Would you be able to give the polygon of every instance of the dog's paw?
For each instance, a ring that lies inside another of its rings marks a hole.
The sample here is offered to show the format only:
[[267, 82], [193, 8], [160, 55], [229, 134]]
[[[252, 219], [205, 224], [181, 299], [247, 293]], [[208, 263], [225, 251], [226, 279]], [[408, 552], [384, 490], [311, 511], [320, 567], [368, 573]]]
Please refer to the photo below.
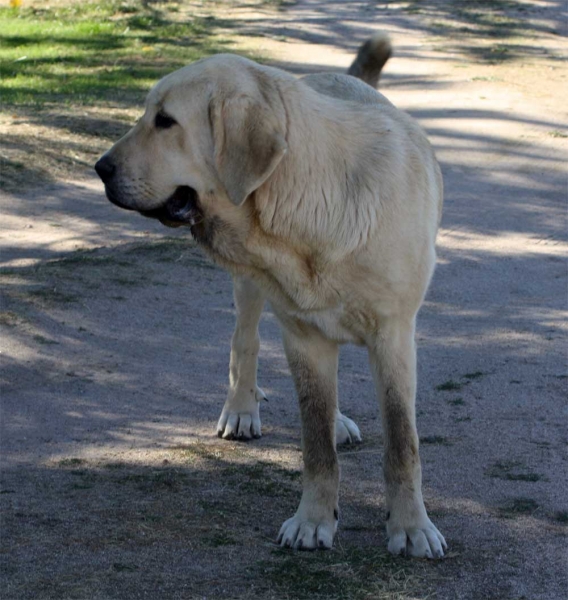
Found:
[[337, 520], [332, 518], [319, 520], [303, 518], [298, 513], [283, 523], [276, 541], [283, 547], [288, 547], [299, 550], [331, 549], [333, 544], [333, 540], [337, 526]]
[[234, 395], [227, 400], [224, 406], [217, 425], [217, 435], [228, 440], [248, 440], [261, 437], [261, 423], [259, 413], [259, 404], [261, 400], [267, 400], [264, 392], [257, 386], [254, 396], [251, 394], [247, 397], [237, 394]]
[[443, 536], [434, 525], [427, 516], [423, 516], [418, 522], [414, 523], [410, 522], [406, 524], [398, 523], [392, 517], [387, 520], [388, 549], [391, 554], [398, 555], [407, 555], [420, 558], [437, 559], [442, 558], [447, 547], [446, 541]]
[[342, 414], [338, 411], [336, 415], [336, 444], [338, 445], [360, 443], [362, 440], [359, 428], [354, 421]]

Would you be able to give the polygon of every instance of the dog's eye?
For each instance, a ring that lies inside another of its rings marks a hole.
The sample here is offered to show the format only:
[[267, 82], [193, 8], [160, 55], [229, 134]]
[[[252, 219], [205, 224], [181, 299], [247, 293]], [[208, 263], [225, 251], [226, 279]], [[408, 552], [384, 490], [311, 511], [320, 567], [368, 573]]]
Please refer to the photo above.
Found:
[[171, 127], [177, 123], [173, 118], [161, 112], [156, 114], [155, 121], [155, 127], [161, 129], [166, 129]]

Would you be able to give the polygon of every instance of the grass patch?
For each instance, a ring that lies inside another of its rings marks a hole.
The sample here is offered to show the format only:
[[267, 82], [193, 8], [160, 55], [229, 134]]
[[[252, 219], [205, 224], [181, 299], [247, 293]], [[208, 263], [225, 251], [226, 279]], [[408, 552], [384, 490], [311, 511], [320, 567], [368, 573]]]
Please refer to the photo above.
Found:
[[143, 0], [69, 0], [55, 3], [36, 3], [31, 7], [25, 2], [18, 8], [0, 7], [0, 93], [2, 100], [0, 115], [0, 134], [4, 143], [0, 159], [0, 188], [14, 194], [64, 178], [79, 178], [92, 168], [97, 158], [132, 126], [142, 111], [144, 98], [151, 87], [166, 74], [206, 56], [227, 50], [227, 41], [215, 35], [215, 29], [228, 23], [213, 17], [199, 18], [182, 1], [150, 2]]
[[61, 292], [56, 288], [46, 287], [33, 290], [28, 292], [31, 298], [43, 304], [53, 305], [74, 303], [78, 302], [78, 295], [62, 292]]
[[461, 406], [465, 405], [465, 401], [460, 397], [452, 399], [451, 399], [447, 401], [448, 403], [449, 404], [453, 406]]
[[469, 384], [470, 382], [483, 376], [486, 373], [479, 371], [463, 374], [461, 377], [467, 381], [461, 381], [461, 382], [450, 379], [446, 381], [441, 384], [437, 385], [435, 389], [439, 391], [456, 391], [461, 390], [464, 386]]
[[525, 470], [524, 464], [519, 461], [498, 461], [486, 470], [486, 475], [490, 477], [510, 481], [518, 481], [535, 482], [547, 479], [542, 475]]
[[447, 380], [447, 381], [443, 383], [438, 385], [435, 389], [439, 391], [454, 391], [462, 389], [462, 387], [466, 384], [458, 382], [457, 382], [453, 380]]
[[485, 373], [481, 371], [476, 371], [474, 372], [467, 373], [462, 376], [462, 377], [471, 381], [472, 380], [477, 379], [485, 375]]
[[393, 557], [383, 550], [375, 548], [353, 548], [337, 547], [326, 552], [303, 553], [280, 549], [273, 549], [271, 559], [259, 562], [259, 569], [262, 576], [270, 585], [271, 590], [279, 597], [336, 600], [361, 600], [371, 598], [379, 598], [385, 600], [404, 600], [412, 598], [424, 598], [427, 594], [424, 590], [424, 583], [420, 577], [419, 564], [408, 561], [404, 563], [398, 558]]
[[238, 489], [240, 493], [264, 497], [285, 498], [299, 497], [301, 490], [299, 484], [302, 475], [300, 470], [290, 470], [266, 461], [240, 462], [248, 457], [246, 450], [241, 450], [239, 445], [229, 446], [226, 442], [221, 446], [215, 446], [198, 443], [176, 448], [191, 464], [197, 466], [200, 462], [204, 461], [209, 469], [214, 469], [221, 480], [229, 481], [232, 488]]
[[57, 345], [60, 343], [56, 341], [46, 338], [41, 335], [37, 334], [33, 336], [33, 339], [38, 343], [44, 345]]
[[11, 9], [4, 6], [0, 11], [0, 57], [2, 65], [0, 69], [2, 98], [4, 107], [29, 105], [38, 106], [55, 102], [66, 105], [91, 104], [102, 101], [123, 104], [138, 103], [153, 83], [167, 73], [201, 57], [219, 50], [219, 44], [213, 45], [209, 36], [215, 19], [201, 19], [179, 14], [179, 4], [172, 2], [159, 5], [141, 0], [88, 0], [60, 5]]
[[[252, 459], [250, 446], [239, 451], [239, 444], [219, 443], [191, 444], [189, 450], [168, 449], [151, 457], [151, 464], [128, 463], [112, 458], [94, 462], [71, 456], [65, 457], [50, 468], [34, 471], [29, 482], [42, 492], [32, 503], [25, 500], [26, 488], [21, 489], [6, 517], [7, 534], [14, 544], [21, 545], [34, 541], [34, 566], [29, 575], [14, 577], [14, 582], [33, 591], [32, 596], [45, 596], [45, 582], [49, 579], [58, 590], [52, 597], [94, 597], [100, 594], [101, 582], [110, 576], [117, 582], [134, 586], [104, 588], [103, 597], [131, 597], [142, 572], [147, 579], [151, 598], [174, 597], [181, 588], [187, 597], [227, 597], [227, 587], [214, 587], [210, 578], [203, 580], [203, 568], [218, 574], [229, 559], [244, 576], [228, 595], [237, 598], [312, 598], [319, 600], [383, 599], [406, 600], [430, 597], [435, 581], [427, 585], [429, 565], [425, 562], [391, 557], [386, 550], [380, 525], [373, 530], [373, 542], [361, 548], [359, 538], [352, 546], [340, 533], [334, 549], [328, 552], [302, 553], [277, 549], [272, 542], [283, 519], [292, 514], [299, 498], [264, 498], [256, 492], [244, 493], [235, 482], [236, 472], [256, 483], [267, 474], [290, 484], [298, 479], [300, 473], [281, 462], [241, 463]], [[80, 571], [81, 593], [69, 593], [68, 577], [76, 577], [75, 571], [52, 574], [52, 547], [59, 547], [58, 564], [72, 564], [78, 552], [89, 554], [96, 569]], [[172, 571], [173, 582], [166, 590], [160, 578], [165, 566], [179, 563], [180, 549], [196, 560], [183, 561], [184, 569]], [[238, 457], [229, 460], [234, 447]], [[224, 477], [225, 470], [230, 468], [229, 477]]]
[[212, 446], [199, 442], [198, 442], [187, 445], [182, 445], [174, 447], [171, 450], [181, 455], [182, 458], [191, 464], [193, 464], [201, 460], [212, 461], [220, 461], [226, 456], [227, 457], [233, 456], [231, 444], [226, 444], [226, 451], [222, 448], [211, 445]]
[[63, 467], [75, 467], [80, 466], [86, 464], [87, 461], [85, 459], [77, 458], [65, 458], [67, 459], [63, 459], [58, 462], [58, 466]]
[[435, 435], [430, 436], [420, 437], [420, 444], [438, 445], [449, 446], [453, 444], [447, 437]]
[[109, 282], [113, 283], [114, 285], [126, 287], [133, 287], [145, 284], [147, 282], [143, 279], [135, 280], [131, 278], [123, 277], [113, 277], [109, 279]]
[[[47, 170], [33, 167], [28, 163], [0, 155], [0, 173], [3, 175], [0, 178], [0, 190], [7, 192], [17, 192], [27, 179], [32, 178], [38, 184], [46, 184], [54, 180]], [[0, 94], [3, 94], [2, 89], [0, 84]]]
[[512, 517], [520, 515], [529, 515], [534, 513], [539, 508], [539, 504], [533, 499], [524, 497], [521, 497], [512, 499], [499, 509], [502, 516], [508, 517]]
[[561, 524], [568, 525], [568, 510], [563, 510], [565, 511], [559, 511], [555, 512], [553, 518], [557, 521], [561, 523]]
[[10, 311], [0, 311], [0, 325], [11, 327], [15, 327], [22, 319], [17, 313]]
[[300, 494], [300, 488], [290, 484], [301, 479], [301, 472], [288, 470], [278, 465], [264, 461], [257, 461], [250, 463], [234, 462], [234, 458], [240, 458], [246, 454], [241, 455], [235, 454], [234, 448], [230, 448], [225, 459], [225, 453], [216, 448], [210, 448], [201, 444], [195, 444], [182, 450], [192, 461], [199, 459], [216, 463], [221, 478], [231, 481], [233, 486], [237, 488], [242, 492], [268, 497], [282, 497]]
[[225, 531], [220, 530], [215, 532], [211, 535], [203, 540], [204, 544], [215, 548], [225, 546], [237, 545], [239, 542]]
[[179, 491], [182, 487], [188, 483], [188, 475], [176, 469], [167, 468], [165, 469], [154, 470], [141, 473], [127, 473], [123, 475], [117, 475], [116, 482], [120, 484], [125, 484], [134, 485], [137, 489], [146, 493], [155, 493], [164, 490], [175, 492]]
[[107, 463], [103, 465], [102, 464], [103, 468], [111, 470], [122, 470], [127, 468], [127, 464], [120, 462], [110, 462], [112, 463]]
[[469, 416], [466, 416], [462, 417], [458, 417], [453, 420], [456, 422], [468, 422], [472, 420], [473, 419]]
[[174, 262], [182, 264], [186, 266], [190, 266], [213, 270], [218, 270], [217, 266], [211, 262], [197, 250], [196, 244], [189, 235], [186, 237], [165, 237], [157, 241], [134, 245], [128, 249], [127, 254], [138, 258], [145, 257], [160, 263], [170, 263]]
[[[72, 252], [59, 258], [40, 262], [34, 265], [0, 269], [0, 277], [5, 287], [5, 293], [10, 302], [7, 308], [18, 305], [18, 311], [22, 312], [22, 306], [31, 306], [44, 310], [87, 301], [93, 297], [102, 298], [104, 293], [104, 300], [127, 301], [130, 290], [150, 285], [171, 285], [170, 281], [164, 280], [162, 262], [170, 261], [188, 268], [218, 268], [206, 262], [190, 238], [180, 238], [173, 241], [167, 238], [159, 242], [142, 244], [129, 244], [112, 248], [102, 248]], [[0, 313], [0, 324], [14, 327], [26, 321], [14, 312], [6, 310]], [[40, 344], [58, 343], [47, 336], [36, 336], [35, 341]]]
[[[119, 248], [105, 253], [103, 247], [88, 251], [83, 250], [72, 252], [60, 258], [39, 263], [33, 266], [14, 269], [7, 271], [0, 271], [1, 275], [8, 277], [20, 276], [34, 284], [44, 283], [45, 287], [34, 289], [28, 292], [33, 296], [45, 299], [54, 302], [69, 302], [76, 301], [77, 297], [68, 291], [62, 293], [59, 288], [63, 287], [67, 290], [73, 289], [75, 283], [83, 280], [91, 286], [97, 284], [96, 280], [104, 276], [105, 286], [110, 281], [119, 285], [129, 285], [130, 279], [123, 276], [120, 269], [127, 269], [130, 276], [136, 266], [135, 261], [121, 253]], [[112, 277], [107, 271], [112, 270]]]
[[138, 566], [133, 564], [129, 564], [117, 562], [113, 564], [113, 570], [117, 572], [135, 572], [139, 570]]
[[502, 81], [502, 79], [492, 76], [476, 76], [471, 78], [471, 81], [477, 81], [494, 82], [498, 82]]
[[130, 266], [130, 262], [113, 255], [105, 255], [101, 254], [102, 247], [90, 250], [77, 250], [64, 257], [50, 261], [44, 266], [65, 268], [79, 266], [99, 267], [100, 266]]

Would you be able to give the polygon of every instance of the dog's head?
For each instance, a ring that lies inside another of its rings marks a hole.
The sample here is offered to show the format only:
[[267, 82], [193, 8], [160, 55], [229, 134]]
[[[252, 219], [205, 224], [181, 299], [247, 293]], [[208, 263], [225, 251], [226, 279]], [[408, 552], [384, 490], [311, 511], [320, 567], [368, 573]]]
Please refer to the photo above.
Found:
[[113, 146], [94, 166], [104, 183], [108, 199], [120, 207], [160, 219], [165, 225], [193, 224], [202, 217], [205, 203], [213, 213], [244, 202], [248, 196], [268, 179], [286, 152], [286, 114], [276, 82], [268, 69], [246, 59], [231, 55], [219, 55], [197, 62], [165, 77], [149, 93], [144, 114], [135, 127]]

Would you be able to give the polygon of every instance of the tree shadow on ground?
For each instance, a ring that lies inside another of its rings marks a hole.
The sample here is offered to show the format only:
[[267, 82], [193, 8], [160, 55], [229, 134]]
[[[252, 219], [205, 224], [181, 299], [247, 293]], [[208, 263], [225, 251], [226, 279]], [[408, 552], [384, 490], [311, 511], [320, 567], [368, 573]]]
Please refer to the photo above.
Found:
[[[457, 37], [448, 34], [437, 59], [430, 54], [427, 60], [446, 60], [445, 51], [454, 51], [447, 45], [455, 43], [468, 59], [499, 62], [521, 57], [536, 56], [547, 50], [538, 45], [525, 46], [514, 36], [547, 34], [558, 29], [559, 2], [550, 3], [545, 7], [523, 3], [495, 0], [484, 2], [423, 2], [369, 4], [366, 23], [361, 26], [362, 6], [334, 2], [307, 2], [293, 7], [298, 21], [286, 20], [287, 8], [283, 8], [281, 20], [275, 19], [272, 9], [256, 21], [241, 21], [238, 12], [225, 16], [196, 17], [189, 12], [187, 23], [174, 14], [149, 5], [134, 14], [120, 13], [121, 33], [131, 28], [140, 34], [141, 49], [129, 50], [126, 37], [103, 30], [88, 36], [72, 36], [66, 30], [57, 35], [42, 30], [26, 35], [3, 34], [3, 45], [25, 49], [35, 43], [61, 46], [64, 57], [44, 56], [22, 61], [16, 60], [4, 67], [3, 76], [10, 77], [17, 71], [22, 82], [10, 84], [3, 95], [5, 108], [18, 98], [14, 126], [18, 123], [46, 128], [46, 135], [31, 137], [20, 127], [9, 128], [4, 138], [9, 152], [2, 159], [4, 189], [16, 193], [33, 182], [42, 185], [55, 180], [73, 165], [83, 170], [95, 161], [104, 144], [119, 138], [142, 109], [144, 95], [151, 85], [162, 76], [202, 56], [224, 51], [227, 40], [215, 34], [228, 29], [243, 35], [274, 35], [314, 43], [325, 43], [354, 52], [361, 41], [384, 25], [401, 28], [411, 35], [414, 30], [434, 34], [443, 26], [458, 31]], [[386, 74], [386, 89], [435, 89], [450, 85], [424, 76]], [[275, 65], [287, 68], [298, 74], [338, 69], [306, 62], [302, 65], [271, 61]], [[423, 49], [409, 43], [396, 46], [396, 56], [425, 60]], [[463, 40], [470, 34], [458, 29], [468, 23], [475, 27], [472, 37], [496, 41], [494, 45], [470, 46]], [[106, 117], [100, 110], [93, 116], [93, 106], [108, 106]], [[36, 155], [34, 162], [25, 160], [24, 153]], [[30, 107], [20, 100], [34, 97]], [[65, 132], [66, 137], [57, 139], [58, 131]], [[80, 114], [73, 105], [85, 107]], [[503, 112], [501, 119], [510, 118]], [[62, 71], [59, 63], [67, 65]], [[117, 120], [118, 109], [123, 112]], [[306, 23], [316, 26], [306, 28]]]
[[[411, 37], [413, 32], [427, 33], [445, 44], [454, 44], [456, 50], [468, 59], [492, 64], [533, 56], [557, 56], [529, 43], [519, 43], [519, 38], [526, 39], [544, 35], [553, 36], [565, 36], [566, 28], [562, 2], [532, 3], [503, 0], [483, 0], [468, 2], [453, 0], [448, 2], [436, 0], [418, 0], [406, 2], [355, 3], [312, 1], [295, 5], [293, 11], [296, 20], [286, 18], [286, 9], [282, 11], [282, 19], [276, 20], [268, 12], [266, 18], [240, 21], [237, 12], [232, 29], [245, 35], [269, 36], [282, 39], [328, 45], [354, 51], [364, 38], [385, 26], [405, 30]], [[409, 56], [408, 51], [397, 47], [396, 52], [398, 56]], [[420, 60], [420, 55], [412, 57]]]

